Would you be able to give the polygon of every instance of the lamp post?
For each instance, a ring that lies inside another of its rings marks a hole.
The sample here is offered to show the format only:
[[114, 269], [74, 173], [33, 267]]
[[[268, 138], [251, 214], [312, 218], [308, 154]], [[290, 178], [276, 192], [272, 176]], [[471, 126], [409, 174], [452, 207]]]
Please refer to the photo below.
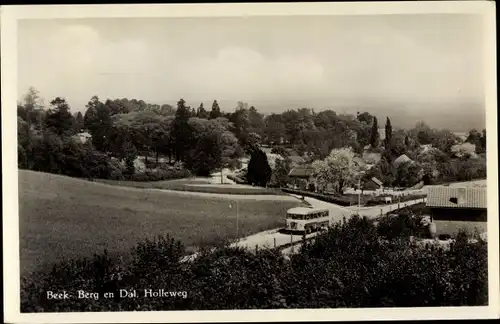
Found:
[[358, 180], [358, 215], [359, 213], [360, 207], [361, 187], [361, 182], [359, 177]]
[[[236, 207], [236, 237], [238, 241], [239, 239], [239, 209], [238, 202], [235, 200], [233, 200], [234, 203]], [[232, 205], [230, 202], [229, 207], [231, 209], [232, 209]]]

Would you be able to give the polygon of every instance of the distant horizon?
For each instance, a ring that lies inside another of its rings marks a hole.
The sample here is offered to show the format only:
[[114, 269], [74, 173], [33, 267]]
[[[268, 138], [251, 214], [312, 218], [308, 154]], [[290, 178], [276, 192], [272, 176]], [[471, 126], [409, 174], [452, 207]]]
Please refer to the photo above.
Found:
[[366, 110], [376, 116], [390, 116], [407, 126], [406, 118], [417, 118], [437, 127], [455, 129], [485, 127], [483, 49], [483, 22], [481, 14], [397, 14], [393, 15], [359, 15], [212, 17], [154, 18], [106, 18], [23, 20], [18, 22], [18, 99], [33, 85], [47, 102], [58, 96], [66, 98], [73, 112], [84, 111], [87, 103], [93, 95], [104, 98], [136, 98], [150, 103], [174, 105], [182, 97], [190, 106], [197, 107], [201, 101], [209, 108], [215, 98], [226, 112], [234, 111], [237, 101], [247, 102], [263, 113], [279, 113], [288, 109], [309, 108], [319, 111], [329, 108], [340, 113]]
[[[313, 110], [317, 113], [326, 110], [331, 110], [339, 114], [357, 115], [356, 113], [368, 112], [377, 118], [380, 123], [385, 123], [385, 118], [389, 117], [394, 127], [411, 128], [419, 121], [423, 121], [431, 127], [439, 129], [447, 129], [453, 132], [467, 132], [472, 129], [486, 129], [485, 110], [477, 109], [478, 106], [485, 106], [476, 102], [449, 103], [448, 107], [453, 105], [457, 109], [453, 112], [457, 115], [458, 121], [450, 117], [450, 110], [446, 109], [442, 112], [435, 109], [446, 105], [441, 102], [437, 103], [426, 102], [417, 102], [412, 105], [392, 102], [385, 102], [373, 99], [372, 104], [366, 102], [371, 100], [367, 98], [357, 105], [354, 100], [337, 103], [309, 105], [307, 100], [290, 100], [274, 101], [266, 100], [240, 101], [248, 104], [248, 107], [254, 106], [262, 115], [280, 114], [288, 110], [294, 110], [305, 108]], [[175, 110], [178, 100], [161, 100], [155, 103], [144, 98], [114, 98], [98, 96], [100, 101], [123, 99], [134, 100], [142, 100], [149, 104], [161, 105], [166, 104], [172, 106]], [[218, 101], [221, 111], [227, 113], [234, 112], [237, 107], [237, 100], [213, 99]], [[188, 98], [181, 98], [186, 101], [186, 105], [196, 109], [202, 102], [206, 110], [211, 110], [213, 100], [192, 100]], [[66, 99], [73, 114], [78, 112], [85, 113], [86, 107], [76, 107], [64, 96], [58, 96]], [[40, 97], [43, 101], [45, 109], [49, 108], [52, 98], [48, 99], [39, 93]], [[417, 106], [423, 109], [418, 111], [403, 109], [408, 106]], [[477, 108], [471, 111], [466, 108], [471, 106]], [[427, 117], [429, 112], [433, 113], [433, 117]], [[416, 118], [410, 121], [405, 118]], [[467, 121], [467, 126], [462, 125]], [[89, 101], [93, 96], [89, 96]]]

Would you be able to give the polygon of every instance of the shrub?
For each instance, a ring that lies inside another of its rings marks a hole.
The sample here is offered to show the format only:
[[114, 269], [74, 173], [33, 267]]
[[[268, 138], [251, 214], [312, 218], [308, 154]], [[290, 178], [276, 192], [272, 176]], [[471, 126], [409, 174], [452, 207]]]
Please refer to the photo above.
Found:
[[411, 236], [423, 238], [428, 238], [428, 232], [427, 227], [423, 225], [422, 219], [422, 215], [418, 215], [408, 212], [402, 212], [395, 215], [386, 215], [379, 218], [377, 229], [378, 234], [382, 237], [391, 240], [397, 238], [407, 237]]
[[[408, 216], [389, 222], [398, 234], [388, 238], [370, 219], [354, 216], [347, 221], [335, 224], [312, 241], [304, 242], [299, 252], [288, 259], [284, 258], [279, 250], [260, 250], [255, 253], [239, 248], [220, 246], [213, 250], [203, 249], [194, 261], [181, 263], [179, 259], [185, 252], [183, 245], [170, 237], [161, 237], [139, 243], [130, 255], [113, 259], [105, 253], [88, 260], [66, 261], [54, 266], [53, 271], [40, 271], [23, 278], [21, 289], [21, 308], [22, 312], [114, 311], [188, 309], [197, 310], [238, 309], [367, 307], [474, 306], [486, 305], [488, 301], [487, 286], [487, 242], [470, 243], [466, 233], [460, 232], [448, 250], [434, 245], [422, 246], [401, 238], [411, 232]], [[170, 291], [183, 290], [189, 292], [187, 298], [136, 298], [47, 300], [46, 295], [47, 290], [66, 290], [70, 292], [81, 289], [90, 292], [116, 292], [122, 288], [142, 290], [149, 287], [165, 287]]]
[[346, 197], [339, 197], [312, 192], [287, 188], [282, 188], [281, 190], [286, 193], [296, 194], [305, 196], [317, 199], [323, 201], [332, 203], [337, 204], [343, 206], [348, 206], [352, 205], [352, 200]]
[[154, 170], [148, 170], [144, 172], [139, 173], [135, 173], [132, 175], [125, 177], [129, 180], [142, 182], [153, 181], [158, 181], [178, 179], [186, 178], [191, 176], [190, 171], [185, 169], [183, 170], [177, 170], [175, 169], [171, 170], [158, 169]]

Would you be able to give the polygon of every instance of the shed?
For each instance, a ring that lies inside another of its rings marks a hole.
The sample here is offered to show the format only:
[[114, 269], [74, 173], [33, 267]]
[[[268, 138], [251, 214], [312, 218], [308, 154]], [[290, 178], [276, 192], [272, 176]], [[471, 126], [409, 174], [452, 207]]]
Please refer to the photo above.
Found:
[[[464, 227], [469, 229], [473, 228], [477, 228], [481, 231], [486, 229], [487, 215], [487, 190], [483, 187], [453, 187], [438, 186], [429, 188], [426, 205], [430, 210], [433, 222], [436, 222], [436, 227], [437, 231], [442, 233], [448, 228], [460, 228]], [[455, 233], [443, 233], [451, 235]]]

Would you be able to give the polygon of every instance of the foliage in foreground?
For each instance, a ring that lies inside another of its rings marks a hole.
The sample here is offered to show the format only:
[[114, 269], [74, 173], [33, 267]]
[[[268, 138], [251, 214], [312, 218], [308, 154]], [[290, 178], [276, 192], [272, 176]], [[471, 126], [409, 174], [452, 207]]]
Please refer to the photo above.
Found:
[[[279, 251], [265, 250], [252, 253], [240, 249], [224, 246], [212, 251], [202, 251], [198, 258], [191, 262], [178, 262], [185, 250], [181, 244], [170, 237], [142, 242], [127, 256], [116, 258], [103, 254], [88, 260], [69, 261], [54, 266], [52, 271], [35, 273], [23, 279], [21, 291], [21, 308], [23, 312], [104, 311], [137, 310], [208, 309], [328, 308], [343, 307], [397, 307], [487, 305], [487, 242], [469, 243], [466, 233], [461, 232], [448, 250], [433, 246], [420, 247], [401, 235], [388, 240], [380, 234], [372, 221], [353, 216], [348, 222], [335, 225], [313, 242], [305, 243], [300, 252], [286, 260]], [[99, 299], [67, 299], [62, 301], [46, 300], [46, 290], [75, 292], [79, 289], [99, 293]], [[144, 289], [164, 288], [169, 291], [186, 291], [187, 295], [174, 297], [144, 298]], [[138, 298], [118, 298], [120, 289], [137, 289]], [[103, 298], [104, 292], [115, 292], [115, 298]]]

